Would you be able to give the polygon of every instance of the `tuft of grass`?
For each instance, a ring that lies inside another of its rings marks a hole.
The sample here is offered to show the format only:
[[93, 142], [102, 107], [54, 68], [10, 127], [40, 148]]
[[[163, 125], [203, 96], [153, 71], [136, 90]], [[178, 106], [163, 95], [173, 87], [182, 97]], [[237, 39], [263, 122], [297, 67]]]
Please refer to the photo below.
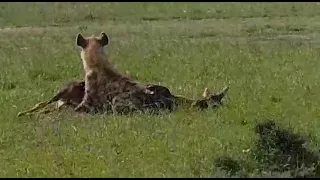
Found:
[[[317, 81], [320, 77], [319, 69], [320, 65], [319, 56], [319, 6], [315, 3], [196, 3], [116, 3], [4, 3], [0, 4], [0, 51], [2, 75], [0, 79], [0, 177], [231, 177], [289, 177], [298, 175], [291, 172], [264, 171], [262, 160], [266, 160], [267, 155], [260, 159], [254, 159], [249, 149], [254, 150], [260, 137], [253, 130], [259, 119], [275, 119], [275, 125], [290, 127], [293, 134], [302, 134], [310, 137], [310, 146], [307, 151], [314, 152], [319, 146], [320, 139], [317, 135], [319, 128], [319, 85]], [[103, 31], [110, 36], [110, 43], [107, 47], [111, 60], [121, 72], [128, 71], [141, 82], [155, 83], [167, 86], [173, 93], [195, 98], [200, 97], [205, 87], [218, 91], [226, 85], [230, 86], [225, 105], [218, 109], [211, 109], [204, 111], [187, 110], [181, 109], [172, 113], [163, 113], [159, 115], [137, 114], [133, 116], [99, 115], [78, 114], [69, 109], [46, 115], [16, 118], [18, 112], [52, 96], [64, 82], [84, 78], [79, 51], [75, 44], [76, 35], [80, 32], [85, 36], [96, 35]], [[313, 172], [313, 168], [303, 168], [299, 165], [290, 169], [304, 169], [306, 174]], [[224, 173], [228, 166], [232, 168], [231, 174]]]

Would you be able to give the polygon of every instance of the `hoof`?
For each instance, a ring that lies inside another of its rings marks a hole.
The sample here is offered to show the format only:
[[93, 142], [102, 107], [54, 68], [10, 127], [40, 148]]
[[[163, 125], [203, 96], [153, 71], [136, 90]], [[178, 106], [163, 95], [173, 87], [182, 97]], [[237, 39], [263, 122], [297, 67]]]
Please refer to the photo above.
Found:
[[223, 105], [222, 100], [225, 96], [229, 89], [229, 87], [226, 87], [222, 89], [219, 93], [215, 93], [213, 94], [209, 97], [210, 105], [215, 108], [219, 107], [219, 106]]
[[24, 113], [20, 112], [17, 114], [17, 117], [21, 117]]

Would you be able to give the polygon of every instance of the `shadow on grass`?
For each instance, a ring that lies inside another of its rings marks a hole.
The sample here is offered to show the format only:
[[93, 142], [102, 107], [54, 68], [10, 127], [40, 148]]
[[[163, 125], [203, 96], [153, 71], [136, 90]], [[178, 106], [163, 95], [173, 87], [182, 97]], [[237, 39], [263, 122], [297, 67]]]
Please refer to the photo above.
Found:
[[[279, 127], [271, 120], [256, 124], [255, 131], [259, 136], [258, 140], [254, 144], [256, 145], [252, 149], [250, 157], [257, 162], [258, 166], [254, 168], [263, 177], [305, 177], [309, 178], [314, 177], [320, 177], [319, 158], [319, 154], [315, 152], [310, 151], [307, 146], [307, 138], [298, 134], [294, 133], [290, 130]], [[228, 176], [237, 176], [244, 173], [240, 171], [250, 171], [245, 163], [240, 163], [238, 161], [226, 157], [222, 158], [216, 158], [215, 165], [220, 170], [222, 170], [228, 174]]]
[[243, 164], [239, 161], [232, 158], [231, 157], [223, 156], [224, 157], [220, 157], [216, 159], [215, 160], [215, 166], [218, 167], [218, 171], [221, 176], [228, 177], [239, 176], [239, 172], [241, 172], [243, 168]]

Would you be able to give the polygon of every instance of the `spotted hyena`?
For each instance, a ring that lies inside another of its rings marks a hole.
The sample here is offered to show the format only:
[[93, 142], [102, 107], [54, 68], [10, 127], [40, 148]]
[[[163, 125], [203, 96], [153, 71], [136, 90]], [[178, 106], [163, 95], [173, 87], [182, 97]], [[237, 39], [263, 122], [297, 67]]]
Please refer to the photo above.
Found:
[[173, 96], [167, 87], [156, 85], [144, 85], [140, 83], [132, 78], [117, 71], [109, 61], [107, 56], [103, 49], [104, 46], [108, 45], [109, 39], [105, 33], [102, 33], [98, 38], [93, 36], [85, 38], [79, 33], [76, 40], [77, 45], [81, 47], [81, 57], [85, 74], [85, 81], [74, 81], [69, 83], [60, 90], [57, 95], [48, 101], [40, 103], [30, 110], [19, 113], [19, 116], [38, 110], [53, 102], [58, 102], [58, 109], [64, 105], [75, 107], [76, 111], [88, 111], [92, 112], [112, 110], [114, 112], [131, 112], [136, 110], [155, 109], [168, 109], [172, 110], [173, 108], [184, 104], [203, 109], [211, 106], [215, 107], [221, 105], [221, 101], [229, 88], [226, 88], [217, 94], [210, 94], [206, 88], [203, 98], [198, 100], [189, 99], [182, 96]]
[[81, 57], [85, 74], [85, 90], [83, 100], [75, 109], [75, 111], [88, 111], [92, 112], [110, 110], [117, 111], [122, 111], [123, 108], [114, 108], [115, 104], [119, 105], [120, 103], [118, 96], [125, 100], [127, 107], [137, 109], [141, 108], [144, 101], [151, 101], [150, 91], [148, 91], [146, 87], [140, 83], [117, 71], [110, 62], [107, 55], [104, 50], [104, 46], [108, 45], [109, 39], [105, 33], [102, 33], [98, 38], [93, 36], [85, 38], [79, 33], [76, 40], [78, 46], [81, 47]]

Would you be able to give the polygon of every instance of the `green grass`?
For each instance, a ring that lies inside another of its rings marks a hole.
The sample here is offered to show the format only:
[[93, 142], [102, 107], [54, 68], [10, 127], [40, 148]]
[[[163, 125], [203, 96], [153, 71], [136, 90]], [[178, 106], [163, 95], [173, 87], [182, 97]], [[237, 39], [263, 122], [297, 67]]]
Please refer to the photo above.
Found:
[[[311, 147], [316, 150], [319, 146], [320, 86], [318, 82], [320, 75], [319, 47], [320, 37], [320, 6], [316, 3], [8, 3], [2, 2], [0, 6], [0, 55], [1, 59], [0, 96], [0, 177], [221, 177], [213, 161], [218, 157], [225, 156], [247, 161], [254, 170], [257, 163], [241, 150], [252, 148], [257, 137], [253, 130], [256, 123], [264, 119], [274, 119], [277, 123], [294, 131], [311, 137]], [[158, 116], [145, 115], [125, 116], [77, 114], [71, 111], [56, 112], [46, 116], [16, 117], [18, 112], [51, 97], [63, 83], [76, 79], [83, 79], [83, 72], [79, 49], [75, 44], [76, 35], [81, 32], [84, 36], [97, 35], [102, 31], [109, 35], [110, 40], [108, 48], [112, 61], [120, 71], [128, 71], [142, 82], [159, 83], [168, 87], [173, 93], [195, 98], [200, 96], [205, 87], [218, 90], [226, 85], [230, 86], [225, 105], [217, 110], [209, 110], [202, 112], [182, 110]], [[245, 170], [247, 177], [262, 177], [261, 173]]]

